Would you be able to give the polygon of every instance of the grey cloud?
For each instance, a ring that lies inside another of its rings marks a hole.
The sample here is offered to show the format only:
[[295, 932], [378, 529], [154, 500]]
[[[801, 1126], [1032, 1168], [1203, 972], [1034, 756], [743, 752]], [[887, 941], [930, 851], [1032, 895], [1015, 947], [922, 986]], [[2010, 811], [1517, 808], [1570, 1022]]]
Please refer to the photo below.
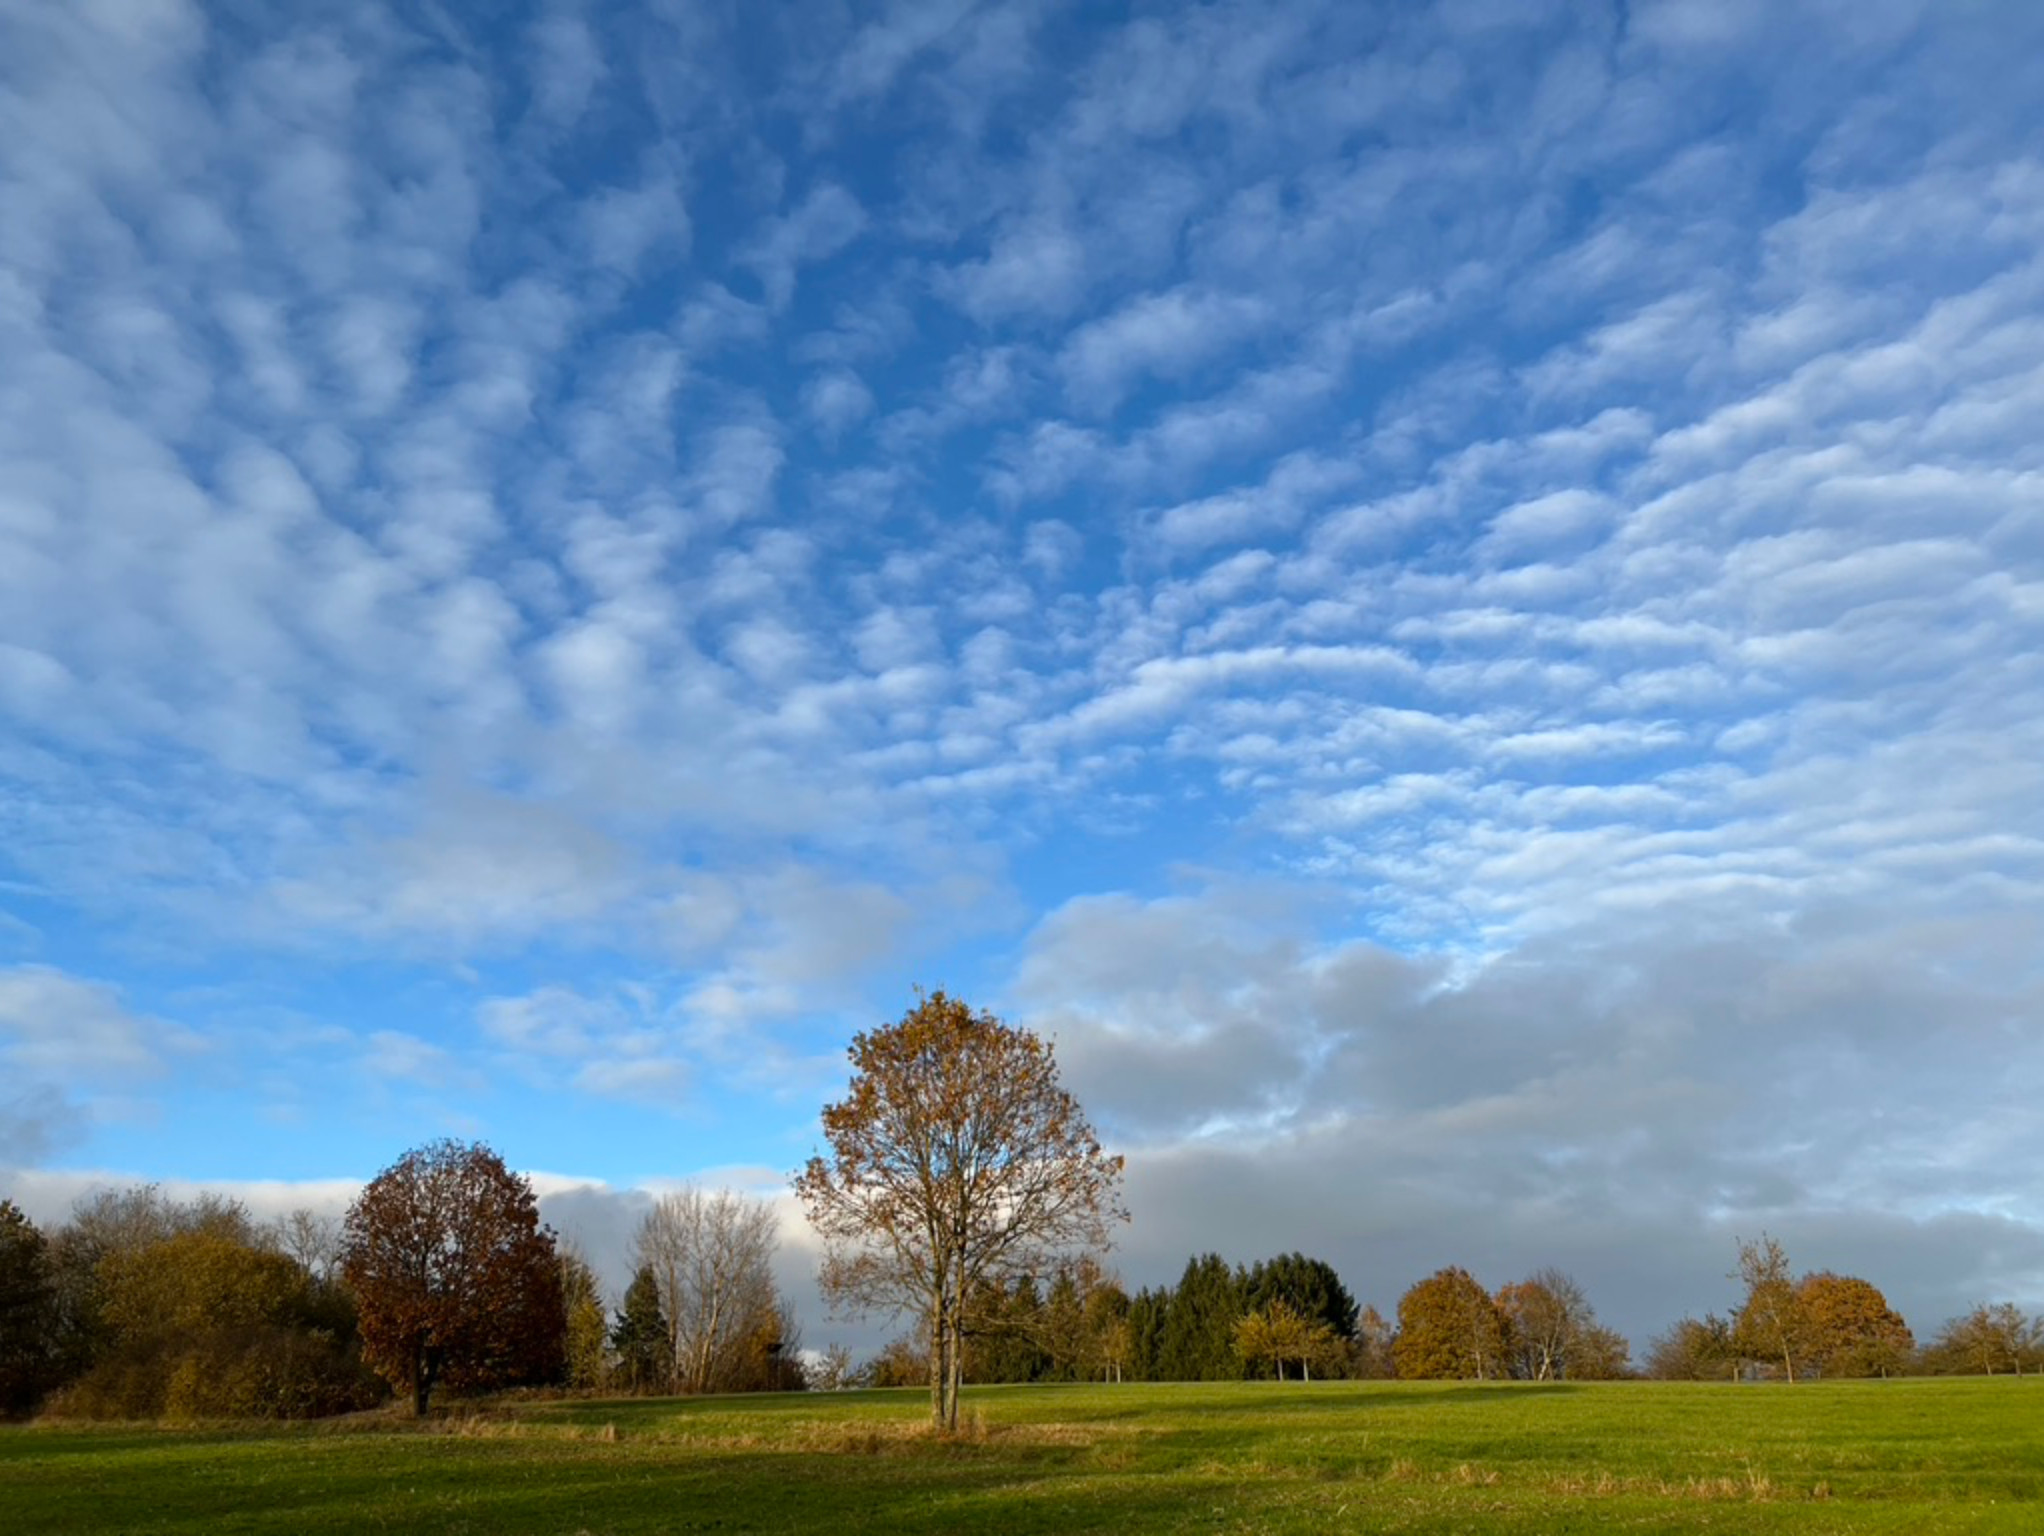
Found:
[[2024, 1182], [2039, 1141], [2025, 1103], [2044, 1067], [2035, 923], [1988, 914], [1978, 921], [1841, 906], [1814, 909], [1787, 931], [1726, 909], [1666, 908], [1643, 921], [1550, 935], [1483, 962], [1453, 966], [1351, 941], [1312, 949], [1291, 941], [1300, 914], [1216, 891], [1184, 899], [1074, 903], [1039, 927], [1014, 985], [1024, 1018], [1055, 1030], [1069, 1081], [1130, 1163], [1135, 1225], [1125, 1266], [1141, 1280], [1167, 1279], [1186, 1254], [1213, 1246], [1238, 1261], [1296, 1246], [1325, 1254], [1381, 1305], [1440, 1263], [1466, 1263], [1495, 1285], [1550, 1261], [1575, 1271], [1637, 1344], [1685, 1310], [1725, 1306], [1732, 1234], [1774, 1231], [1802, 1265], [1868, 1273], [1925, 1329], [1989, 1292], [2033, 1306], [2044, 1292], [2044, 1211]]

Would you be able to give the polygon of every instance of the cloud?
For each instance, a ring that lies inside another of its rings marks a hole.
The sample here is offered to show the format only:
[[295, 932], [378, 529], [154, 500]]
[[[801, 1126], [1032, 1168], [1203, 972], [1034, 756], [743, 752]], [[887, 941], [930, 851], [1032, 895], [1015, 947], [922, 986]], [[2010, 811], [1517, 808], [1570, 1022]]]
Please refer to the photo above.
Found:
[[78, 979], [48, 966], [30, 965], [0, 969], [0, 1051], [19, 1077], [95, 1084], [162, 1075], [172, 1058], [199, 1048], [200, 1038], [179, 1025], [131, 1012], [122, 1002], [119, 987]]
[[[2039, 979], [2007, 935], [1981, 936], [1965, 975], [1924, 969], [1951, 942], [1952, 920], [1840, 908], [1787, 931], [1727, 915], [1706, 931], [1646, 919], [1541, 939], [1471, 967], [1411, 957], [1364, 942], [1298, 943], [1299, 906], [1278, 891], [1221, 887], [1154, 901], [1091, 898], [1051, 913], [1033, 934], [1015, 985], [1025, 1019], [1055, 1032], [1068, 1079], [1131, 1167], [1132, 1197], [1143, 1216], [1134, 1254], [1147, 1274], [1219, 1241], [1210, 1212], [1233, 1212], [1222, 1248], [1237, 1261], [1296, 1247], [1327, 1256], [1382, 1307], [1413, 1279], [1444, 1262], [1471, 1264], [1493, 1285], [1546, 1261], [1574, 1270], [1636, 1344], [1684, 1310], [1717, 1306], [1731, 1233], [1766, 1226], [1786, 1240], [1800, 1265], [1866, 1271], [1926, 1328], [1992, 1285], [2031, 1295], [2044, 1280], [2036, 1204], [1994, 1175], [1955, 1214], [1951, 1148], [1980, 1169], [2023, 1157], [2032, 1133], [2014, 1085], [1967, 1097], [1973, 1037], [2005, 1034], [2037, 1006]], [[1959, 1245], [1931, 1264], [1921, 1246], [1935, 1235]], [[2009, 1240], [2029, 1256], [2007, 1268]]]
[[830, 258], [850, 244], [866, 226], [866, 214], [856, 199], [841, 186], [826, 184], [813, 188], [793, 210], [769, 223], [752, 244], [743, 260], [758, 274], [770, 307], [782, 309], [792, 300], [798, 267]]
[[1077, 327], [1061, 350], [1060, 365], [1070, 393], [1079, 408], [1097, 413], [1111, 412], [1129, 388], [1147, 375], [1178, 379], [1202, 362], [1232, 350], [1244, 335], [1253, 331], [1262, 318], [1257, 300], [1248, 297], [1183, 288], [1140, 297], [1112, 314]]
[[[0, 1038], [27, 1095], [0, 1138], [83, 1164], [360, 1156], [397, 1115], [531, 1137], [535, 1160], [631, 1185], [656, 1141], [687, 1167], [797, 1160], [850, 1034], [919, 975], [1058, 1019], [1070, 1067], [1141, 1149], [1133, 1270], [1156, 1279], [1200, 1241], [1192, 1189], [1247, 1242], [1308, 1247], [1317, 1210], [1378, 1299], [1439, 1261], [1515, 1267], [1561, 1236], [1638, 1312], [1685, 1306], [1681, 1266], [1721, 1274], [1726, 1231], [1790, 1215], [1824, 1262], [1888, 1264], [1939, 1304], [1906, 1239], [1952, 1244], [1970, 1284], [2028, 1287], [2027, 1136], [2001, 1096], [2025, 1058], [2044, 847], [2032, 767], [2044, 751], [2041, 153], [2026, 13], [1982, 29], [1905, 5], [1775, 16], [1750, 6], [1211, 6], [1174, 22], [938, 0], [740, 35], [717, 8], [541, 6], [509, 28], [468, 30], [378, 6], [222, 28], [191, 5], [10, 16], [0, 120], [20, 125], [0, 180], [0, 897], [28, 964], [4, 973], [31, 1007]], [[285, 1143], [233, 1136], [203, 1094], [233, 1081], [284, 1112], [311, 1078], [344, 1086]], [[205, 1134], [137, 1152], [112, 1095], [141, 1092]], [[1367, 1203], [1325, 1183], [1321, 1165], [1378, 1171]]]

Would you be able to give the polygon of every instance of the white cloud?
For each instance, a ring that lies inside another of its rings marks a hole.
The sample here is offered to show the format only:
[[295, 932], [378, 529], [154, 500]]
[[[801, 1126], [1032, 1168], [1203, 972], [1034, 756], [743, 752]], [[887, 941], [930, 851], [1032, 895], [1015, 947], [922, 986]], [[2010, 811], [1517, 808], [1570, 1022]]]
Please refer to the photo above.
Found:
[[[997, 992], [1012, 967], [1073, 1030], [1069, 1059], [1143, 1135], [1141, 1262], [1176, 1268], [1202, 1177], [1245, 1241], [1307, 1244], [1313, 1205], [1258, 1192], [1259, 1155], [1325, 1206], [1319, 1164], [1387, 1170], [1340, 1218], [1362, 1265], [1408, 1263], [1475, 1231], [1490, 1264], [1562, 1232], [1642, 1297], [1676, 1262], [1625, 1257], [1618, 1212], [1687, 1264], [1741, 1211], [1791, 1211], [1848, 1262], [1954, 1232], [1976, 1277], [2018, 1278], [2036, 1214], [1998, 1172], [2031, 1150], [2013, 1113], [1959, 1125], [2020, 1052], [2044, 845], [2033, 785], [2044, 717], [2039, 150], [2026, 16], [1969, 28], [1926, 10], [1542, 9], [1217, 5], [1173, 24], [938, 2], [746, 34], [713, 8], [549, 6], [511, 31], [465, 33], [381, 9], [217, 29], [192, 6], [48, 8], [8, 19], [0, 187], [0, 885], [0, 938], [105, 1049], [97, 1068], [39, 1025], [11, 1025], [9, 1064], [41, 1062], [0, 1138], [33, 1156], [121, 1159], [115, 1113], [189, 1110], [199, 1086], [138, 1004], [194, 987], [264, 993], [237, 1017], [297, 1018], [289, 1048], [203, 1016], [208, 1063], [283, 1114], [308, 1064], [346, 1090], [294, 1134], [324, 1147], [395, 1114], [532, 1136], [550, 1164], [639, 1178], [643, 1127], [720, 1144], [676, 1159], [782, 1166], [800, 1156], [844, 1034], [895, 1004], [904, 976]], [[1882, 1106], [1878, 1158], [1830, 1160], [1767, 1138], [1766, 1109], [1843, 1149], [1833, 1093]], [[1325, 899], [1264, 913], [1210, 894], [1303, 878]], [[1720, 1062], [1744, 1052], [1772, 1088], [1743, 1096]], [[1170, 902], [1188, 864], [1213, 867], [1208, 897]]]
[[771, 308], [784, 309], [792, 298], [799, 267], [831, 258], [857, 238], [867, 225], [866, 213], [857, 200], [841, 186], [828, 183], [814, 187], [794, 209], [770, 222], [751, 245], [743, 259], [758, 275]]
[[30, 965], [0, 969], [0, 1047], [18, 1083], [38, 1081], [94, 1085], [162, 1075], [174, 1058], [200, 1048], [201, 1039], [183, 1026], [132, 1012], [122, 1003], [120, 989], [105, 983], [82, 980], [48, 966]]

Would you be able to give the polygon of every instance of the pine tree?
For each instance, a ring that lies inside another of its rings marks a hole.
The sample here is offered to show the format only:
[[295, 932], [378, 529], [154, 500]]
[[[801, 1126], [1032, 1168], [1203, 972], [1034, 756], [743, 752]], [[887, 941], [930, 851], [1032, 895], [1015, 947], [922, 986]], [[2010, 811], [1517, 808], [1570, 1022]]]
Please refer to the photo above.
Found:
[[623, 1382], [634, 1392], [648, 1392], [665, 1386], [671, 1379], [672, 1363], [668, 1325], [660, 1306], [658, 1281], [650, 1265], [643, 1265], [635, 1272], [616, 1317], [611, 1336]]
[[1244, 1314], [1243, 1277], [1213, 1253], [1190, 1259], [1165, 1315], [1157, 1375], [1164, 1380], [1210, 1381], [1243, 1379], [1244, 1365], [1234, 1348], [1234, 1324]]

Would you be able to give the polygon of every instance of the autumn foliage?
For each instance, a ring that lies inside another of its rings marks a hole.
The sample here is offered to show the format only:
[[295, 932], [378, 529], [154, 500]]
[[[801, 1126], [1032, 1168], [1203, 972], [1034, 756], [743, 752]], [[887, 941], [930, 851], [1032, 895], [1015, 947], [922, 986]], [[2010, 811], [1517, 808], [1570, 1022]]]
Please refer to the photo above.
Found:
[[532, 1187], [486, 1146], [442, 1140], [414, 1150], [373, 1180], [347, 1213], [342, 1271], [357, 1300], [365, 1358], [424, 1415], [435, 1385], [469, 1389], [557, 1379], [564, 1369], [565, 1310], [553, 1234], [539, 1223]]
[[1797, 1288], [1797, 1300], [1802, 1312], [1808, 1364], [1826, 1377], [1869, 1377], [1899, 1374], [1910, 1365], [1915, 1346], [1910, 1328], [1877, 1287], [1862, 1278], [1818, 1271], [1803, 1278]]
[[1392, 1348], [1398, 1376], [1410, 1379], [1490, 1379], [1506, 1375], [1504, 1318], [1490, 1294], [1464, 1269], [1450, 1266], [1415, 1284], [1402, 1296], [1398, 1308], [1398, 1334]]
[[1106, 1154], [1077, 1102], [1061, 1085], [1051, 1047], [1034, 1035], [938, 991], [923, 998], [896, 1024], [857, 1035], [848, 1051], [853, 1074], [846, 1096], [822, 1112], [831, 1155], [813, 1157], [795, 1180], [795, 1189], [827, 1247], [820, 1283], [836, 1305], [854, 1310], [905, 1309], [922, 1318], [927, 1343], [933, 1421], [955, 1429], [970, 1301], [990, 1286], [1004, 1289], [1020, 1276], [1054, 1273], [1061, 1256], [1106, 1245], [1111, 1223], [1126, 1216], [1118, 1201], [1123, 1159]]

